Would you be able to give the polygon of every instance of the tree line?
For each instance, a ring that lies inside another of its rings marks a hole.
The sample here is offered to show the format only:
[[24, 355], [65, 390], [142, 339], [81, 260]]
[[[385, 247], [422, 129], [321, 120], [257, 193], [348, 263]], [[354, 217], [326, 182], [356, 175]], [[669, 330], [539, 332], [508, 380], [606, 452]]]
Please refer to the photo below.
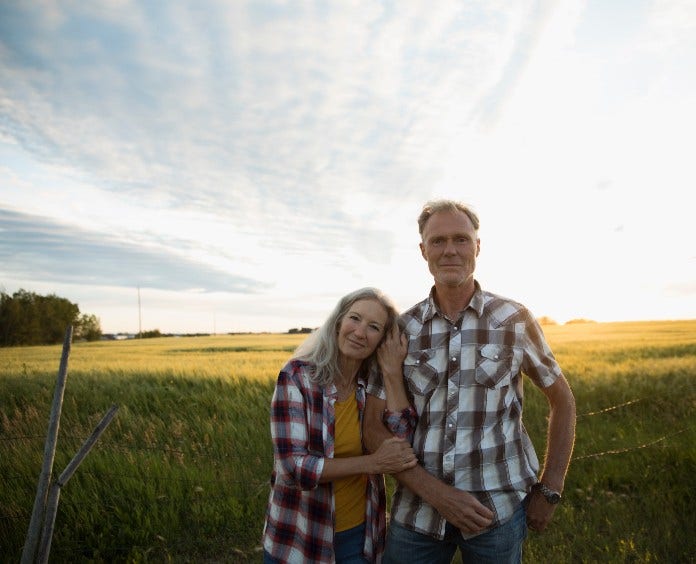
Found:
[[54, 294], [44, 296], [21, 289], [11, 295], [0, 291], [0, 346], [39, 345], [62, 343], [68, 326], [73, 325], [73, 339], [91, 341], [100, 340], [102, 333], [99, 319], [95, 315], [81, 314], [78, 305]]

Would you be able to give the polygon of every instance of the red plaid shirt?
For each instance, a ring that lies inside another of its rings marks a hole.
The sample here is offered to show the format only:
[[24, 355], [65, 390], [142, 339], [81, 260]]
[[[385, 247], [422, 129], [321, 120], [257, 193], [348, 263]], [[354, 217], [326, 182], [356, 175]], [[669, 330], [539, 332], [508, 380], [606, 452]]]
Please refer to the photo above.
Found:
[[[334, 457], [335, 417], [334, 405], [337, 399], [337, 391], [334, 385], [323, 388], [310, 380], [312, 365], [293, 358], [280, 372], [271, 404], [271, 433], [274, 449], [274, 466], [263, 537], [263, 548], [273, 557], [283, 562], [294, 563], [318, 562], [335, 563], [333, 543], [334, 537], [334, 497], [332, 483], [319, 483], [325, 459]], [[383, 475], [368, 475], [366, 512], [365, 517], [366, 529], [363, 553], [368, 560], [378, 562], [384, 549], [386, 523], [386, 501]], [[409, 438], [415, 425], [416, 411], [410, 406], [401, 413], [386, 413], [385, 422], [397, 436]], [[365, 405], [365, 379], [359, 376], [356, 396], [361, 423]]]

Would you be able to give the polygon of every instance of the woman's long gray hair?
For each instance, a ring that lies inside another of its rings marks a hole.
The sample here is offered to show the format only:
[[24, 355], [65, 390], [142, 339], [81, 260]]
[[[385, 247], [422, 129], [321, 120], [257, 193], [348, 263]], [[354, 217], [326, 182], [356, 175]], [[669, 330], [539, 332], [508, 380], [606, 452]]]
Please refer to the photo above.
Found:
[[[381, 304], [387, 312], [387, 321], [384, 328], [384, 335], [388, 334], [398, 319], [398, 311], [392, 300], [377, 288], [367, 287], [356, 290], [341, 298], [327, 320], [302, 343], [298, 347], [293, 354], [293, 358], [301, 359], [312, 363], [315, 367], [312, 377], [313, 381], [324, 386], [334, 381], [335, 375], [340, 372], [339, 362], [338, 333], [341, 321], [348, 312], [355, 302], [362, 300], [374, 300]], [[371, 364], [376, 361], [376, 352], [362, 362], [361, 370], [369, 370]]]

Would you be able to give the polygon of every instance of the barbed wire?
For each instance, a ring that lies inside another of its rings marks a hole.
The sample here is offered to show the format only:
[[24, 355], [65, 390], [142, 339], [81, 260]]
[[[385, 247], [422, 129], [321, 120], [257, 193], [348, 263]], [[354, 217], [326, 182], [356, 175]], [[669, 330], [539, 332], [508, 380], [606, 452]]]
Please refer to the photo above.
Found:
[[596, 411], [584, 413], [576, 416], [576, 420], [583, 417], [593, 416], [602, 414], [610, 412], [618, 409], [624, 407], [643, 401], [644, 398], [639, 398], [631, 400], [612, 406]]
[[[231, 453], [215, 452], [211, 449], [184, 450], [167, 445], [156, 445], [152, 446], [108, 443], [96, 445], [96, 449], [103, 451], [118, 451], [127, 453], [138, 452], [159, 452], [169, 455], [186, 457], [192, 462], [209, 459], [213, 457], [217, 460], [233, 460], [244, 458], [244, 455], [238, 455]], [[687, 428], [664, 436], [647, 443], [635, 446], [605, 451], [573, 457], [573, 461], [607, 455], [624, 453], [645, 448], [664, 441], [687, 430]], [[576, 419], [604, 414], [639, 403], [646, 398], [636, 398], [598, 410], [584, 413], [576, 416]], [[0, 437], [0, 441], [15, 441], [45, 439], [45, 437], [38, 435], [13, 435]], [[76, 435], [61, 435], [61, 439], [68, 439], [82, 441], [87, 437]], [[129, 477], [134, 479], [143, 480], [142, 476], [131, 476], [111, 473], [111, 477]], [[161, 479], [188, 481], [190, 478], [176, 478], [169, 477]], [[229, 483], [246, 483], [246, 480], [225, 480]], [[22, 476], [6, 476], [5, 479], [20, 479]], [[213, 479], [206, 482], [213, 483]]]
[[[187, 500], [195, 499], [197, 503], [216, 503], [230, 498], [230, 491], [237, 491], [250, 499], [267, 494], [270, 487], [270, 465], [261, 472], [261, 465], [247, 467], [250, 475], [262, 476], [268, 472], [269, 477], [232, 480], [228, 475], [222, 476], [221, 468], [215, 465], [203, 468], [217, 473], [221, 477], [171, 476], [155, 476], [124, 472], [96, 471], [85, 468], [79, 473], [82, 479], [103, 481], [132, 480], [143, 484], [143, 488], [151, 487], [160, 488], [160, 484], [183, 485], [190, 492], [185, 496]], [[187, 456], [187, 462], [184, 466], [185, 471], [197, 470], [191, 467], [195, 462], [235, 458], [242, 458], [243, 455], [205, 451], [192, 452], [173, 448], [169, 445], [146, 446], [102, 443], [99, 447], [101, 451], [148, 452], [157, 452]], [[244, 550], [232, 546], [235, 531], [226, 527], [222, 529], [216, 527], [215, 534], [220, 539], [208, 538], [202, 540], [201, 550], [224, 554], [242, 561], [250, 561], [258, 556], [259, 546]], [[175, 539], [166, 539], [154, 535], [151, 544], [122, 546], [117, 544], [108, 547], [108, 552], [113, 555], [134, 553], [140, 551], [153, 555], [162, 552], [171, 555], [190, 549], [190, 542], [179, 542]], [[694, 427], [686, 427], [638, 445], [602, 451], [573, 457], [572, 462], [628, 453], [660, 445]], [[89, 553], [94, 547], [77, 543], [54, 546], [53, 554], [58, 558], [73, 559]], [[0, 512], [0, 522], [3, 528], [15, 528], [29, 519], [30, 512], [20, 509], [12, 509]], [[167, 495], [167, 488], [150, 494], [151, 502], [162, 508], [170, 504], [181, 505], [181, 497]], [[577, 417], [599, 416], [641, 402], [644, 398], [638, 398], [602, 409], [585, 413]], [[32, 435], [2, 436], [2, 441], [18, 441], [45, 438]], [[92, 507], [92, 502], [73, 501], [67, 502], [75, 508]], [[2, 477], [7, 482], [28, 479], [23, 474]], [[104, 515], [119, 515], [114, 508], [103, 507]], [[83, 440], [81, 436], [67, 435], [63, 438]]]
[[672, 437], [682, 433], [690, 429], [690, 427], [687, 427], [661, 437], [652, 441], [636, 446], [618, 449], [614, 449], [591, 454], [584, 455], [572, 458], [572, 461], [574, 461], [591, 458], [598, 458], [598, 457], [625, 453], [651, 447]]

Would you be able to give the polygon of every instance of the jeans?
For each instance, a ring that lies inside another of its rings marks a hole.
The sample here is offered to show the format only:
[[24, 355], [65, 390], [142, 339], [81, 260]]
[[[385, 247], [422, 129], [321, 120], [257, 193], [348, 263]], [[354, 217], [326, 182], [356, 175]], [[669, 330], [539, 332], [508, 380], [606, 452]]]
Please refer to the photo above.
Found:
[[522, 547], [527, 535], [526, 516], [525, 509], [521, 503], [509, 521], [495, 528], [469, 539], [464, 539], [457, 528], [447, 522], [444, 540], [440, 540], [408, 529], [394, 522], [390, 523], [387, 537], [384, 564], [447, 564], [451, 562], [457, 547], [460, 551], [464, 562], [499, 564], [520, 564], [522, 560]]
[[[336, 533], [334, 537], [334, 548], [336, 564], [369, 564], [362, 554], [365, 534], [365, 523], [348, 530]], [[281, 564], [279, 560], [273, 558], [264, 549], [264, 564]]]
[[363, 548], [365, 537], [365, 523], [348, 530], [336, 533], [334, 539], [334, 546], [336, 561], [337, 564], [369, 564], [363, 555]]

